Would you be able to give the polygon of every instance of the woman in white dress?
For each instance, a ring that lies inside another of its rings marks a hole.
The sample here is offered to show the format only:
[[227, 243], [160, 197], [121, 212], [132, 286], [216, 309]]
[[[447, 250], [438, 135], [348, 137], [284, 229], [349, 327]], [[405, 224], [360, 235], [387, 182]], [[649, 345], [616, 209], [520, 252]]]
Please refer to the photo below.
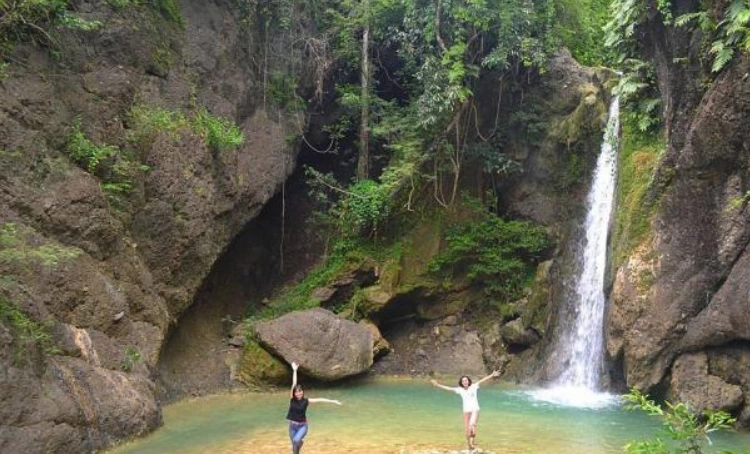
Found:
[[478, 390], [480, 384], [492, 378], [500, 375], [500, 371], [496, 370], [489, 375], [481, 379], [475, 383], [472, 383], [471, 379], [467, 376], [460, 377], [458, 387], [451, 387], [442, 385], [436, 380], [431, 380], [432, 385], [439, 388], [456, 393], [461, 396], [462, 400], [463, 418], [465, 433], [469, 450], [475, 449], [475, 441], [480, 407], [478, 403]]

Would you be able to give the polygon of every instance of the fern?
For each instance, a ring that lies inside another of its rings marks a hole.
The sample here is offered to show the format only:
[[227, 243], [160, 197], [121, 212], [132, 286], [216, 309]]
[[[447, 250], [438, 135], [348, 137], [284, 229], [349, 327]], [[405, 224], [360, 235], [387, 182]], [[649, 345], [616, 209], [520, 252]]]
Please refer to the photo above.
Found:
[[702, 11], [685, 14], [677, 18], [675, 22], [676, 26], [685, 26], [695, 22], [702, 31], [713, 40], [709, 52], [713, 57], [711, 72], [716, 73], [724, 70], [738, 52], [750, 53], [750, 0], [732, 0], [726, 7], [723, 20], [716, 25], [708, 11]]
[[720, 72], [731, 60], [734, 55], [734, 49], [726, 45], [724, 41], [717, 40], [713, 44], [710, 53], [715, 55], [715, 57], [712, 66], [711, 71], [715, 73]]

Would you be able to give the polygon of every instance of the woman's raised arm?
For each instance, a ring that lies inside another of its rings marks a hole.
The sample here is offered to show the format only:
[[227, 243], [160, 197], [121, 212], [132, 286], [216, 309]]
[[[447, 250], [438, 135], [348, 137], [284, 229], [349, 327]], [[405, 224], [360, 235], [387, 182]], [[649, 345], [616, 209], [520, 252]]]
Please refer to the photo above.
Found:
[[429, 382], [434, 386], [443, 389], [447, 391], [454, 391], [454, 388], [450, 387], [440, 384], [437, 380], [433, 379]]
[[297, 384], [297, 370], [299, 366], [296, 362], [292, 362], [291, 365], [293, 372], [292, 383], [290, 393], [290, 397], [294, 399], [294, 389]]
[[477, 382], [477, 386], [478, 385], [492, 378], [501, 376], [500, 375], [500, 371], [498, 370], [496, 370], [492, 372], [492, 373], [485, 377], [481, 379]]

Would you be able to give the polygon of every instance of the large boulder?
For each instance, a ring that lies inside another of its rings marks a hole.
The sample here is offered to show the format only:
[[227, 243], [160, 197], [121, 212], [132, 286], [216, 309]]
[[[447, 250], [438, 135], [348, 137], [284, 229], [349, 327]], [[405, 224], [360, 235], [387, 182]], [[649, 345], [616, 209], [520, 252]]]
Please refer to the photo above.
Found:
[[309, 376], [320, 380], [331, 381], [366, 372], [373, 363], [373, 351], [374, 345], [373, 334], [369, 328], [342, 318], [324, 309], [317, 308], [310, 310], [290, 313], [274, 320], [260, 323], [256, 326], [255, 331], [261, 344], [270, 351], [290, 362], [297, 362], [300, 366], [300, 371]]

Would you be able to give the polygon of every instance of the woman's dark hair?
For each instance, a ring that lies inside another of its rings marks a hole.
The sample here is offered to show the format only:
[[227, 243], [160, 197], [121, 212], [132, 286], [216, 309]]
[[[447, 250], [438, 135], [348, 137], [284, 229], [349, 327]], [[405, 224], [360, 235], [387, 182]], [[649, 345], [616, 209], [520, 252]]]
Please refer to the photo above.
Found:
[[292, 397], [294, 397], [294, 393], [295, 393], [298, 391], [300, 391], [304, 393], [304, 389], [303, 388], [300, 384], [296, 384], [293, 388], [292, 393]]
[[464, 375], [459, 378], [458, 383], [459, 387], [463, 387], [462, 382], [465, 377], [468, 381], [469, 386], [471, 386], [472, 382], [472, 381], [469, 376]]

